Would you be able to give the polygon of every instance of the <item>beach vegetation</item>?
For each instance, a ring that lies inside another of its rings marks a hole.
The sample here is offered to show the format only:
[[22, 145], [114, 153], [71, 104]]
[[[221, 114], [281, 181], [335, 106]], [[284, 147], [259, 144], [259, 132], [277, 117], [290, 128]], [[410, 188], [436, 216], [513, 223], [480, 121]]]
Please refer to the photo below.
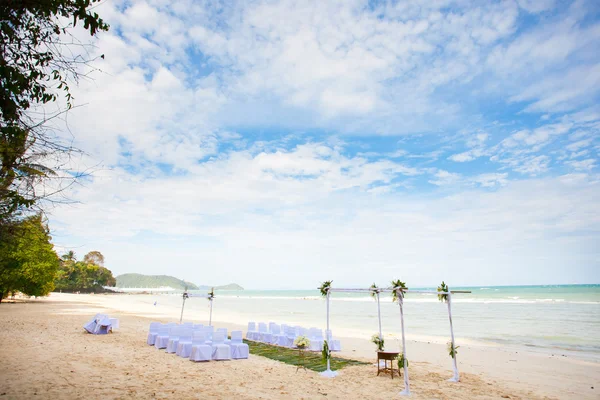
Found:
[[[399, 280], [392, 281], [391, 284], [392, 289], [399, 289], [397, 288], [403, 289], [407, 289], [406, 283], [398, 279]], [[398, 292], [399, 291], [395, 290], [392, 293], [392, 301], [397, 303], [398, 299]]]
[[116, 286], [116, 280], [113, 276], [111, 271], [103, 266], [95, 264], [95, 260], [104, 262], [104, 257], [99, 251], [92, 251], [84, 256], [83, 261], [77, 261], [73, 254], [66, 254], [61, 257], [60, 267], [56, 275], [55, 284], [56, 290], [71, 292], [103, 292], [105, 286]]
[[[56, 194], [62, 192], [65, 182], [71, 183], [84, 175], [66, 168], [68, 157], [76, 150], [69, 144], [63, 144], [47, 125], [48, 120], [58, 117], [72, 107], [73, 101], [69, 85], [88, 75], [92, 69], [90, 64], [93, 60], [88, 58], [87, 44], [81, 42], [71, 31], [79, 24], [93, 37], [102, 31], [107, 31], [109, 27], [92, 8], [101, 0], [55, 0], [33, 1], [5, 0], [0, 2], [0, 211], [0, 224], [7, 224], [28, 215], [34, 210], [40, 210], [42, 201], [56, 198]], [[51, 115], [44, 106], [54, 102], [58, 111]], [[57, 103], [60, 94], [64, 95], [66, 106]], [[51, 178], [54, 182], [49, 189], [45, 185]], [[60, 175], [56, 172], [62, 169], [65, 173]]]
[[[291, 365], [296, 366], [303, 366], [311, 371], [322, 372], [327, 368], [322, 359], [322, 352], [305, 352], [302, 362], [298, 359], [298, 350], [268, 344], [244, 340], [245, 343], [249, 345], [250, 354], [264, 357]], [[368, 365], [368, 363], [351, 359], [339, 357], [330, 357], [331, 370], [339, 370], [347, 366], [362, 365]]]
[[319, 290], [322, 296], [325, 297], [326, 297], [331, 287], [332, 282], [331, 280], [329, 281], [324, 281], [319, 288]]
[[29, 296], [45, 296], [54, 289], [54, 279], [59, 267], [59, 258], [50, 242], [51, 238], [48, 227], [41, 215], [37, 214], [8, 225], [0, 225], [0, 301], [10, 293], [20, 292]]

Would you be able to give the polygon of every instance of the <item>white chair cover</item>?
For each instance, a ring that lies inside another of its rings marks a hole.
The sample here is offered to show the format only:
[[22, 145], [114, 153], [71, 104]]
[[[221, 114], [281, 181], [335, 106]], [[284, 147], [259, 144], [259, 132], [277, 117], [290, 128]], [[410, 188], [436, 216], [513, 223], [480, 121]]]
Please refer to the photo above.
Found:
[[[177, 344], [176, 351], [176, 355], [181, 356], [185, 358], [189, 357], [189, 353], [191, 352], [192, 339], [193, 333], [192, 329], [189, 328], [182, 331]], [[185, 348], [190, 348], [186, 355], [181, 355], [186, 353], [183, 352]]]
[[[205, 333], [202, 331], [199, 332], [194, 332], [192, 340], [191, 351], [189, 356], [191, 361], [210, 361], [212, 358], [212, 346], [205, 344]], [[183, 349], [181, 353], [185, 353], [185, 349]]]
[[224, 338], [222, 332], [216, 332], [213, 334], [212, 347], [212, 360], [227, 360], [231, 359], [231, 349], [229, 345], [224, 344]]
[[155, 341], [154, 345], [157, 349], [161, 349], [166, 348], [168, 343], [170, 330], [174, 328], [171, 327], [162, 325], [159, 329], [159, 331], [156, 337], [155, 336]]
[[150, 325], [147, 340], [147, 344], [150, 345], [154, 345], [155, 340], [160, 328], [163, 324], [159, 322], [152, 322]]
[[166, 353], [176, 353], [178, 344], [181, 336], [188, 337], [192, 337], [192, 330], [193, 329], [181, 326], [173, 329], [169, 337], [167, 344]]
[[83, 327], [88, 333], [95, 334], [107, 334], [112, 331], [112, 326], [110, 320], [108, 316], [104, 314], [96, 314], [90, 321], [86, 323]]
[[323, 347], [323, 340], [324, 342], [322, 331], [318, 329], [312, 327], [309, 331], [309, 335], [310, 345], [309, 347], [310, 351], [321, 351]]
[[280, 326], [277, 324], [271, 323], [269, 329], [270, 329], [271, 339], [268, 343], [276, 345], [278, 342], [278, 337], [280, 334]]
[[263, 322], [259, 322], [258, 329], [258, 341], [263, 342], [265, 341], [265, 334], [268, 334], [268, 331], [267, 324]]
[[256, 326], [255, 322], [248, 322], [246, 337], [249, 340], [255, 340]]
[[231, 359], [247, 359], [249, 356], [249, 346], [242, 341], [243, 336], [242, 331], [231, 331], [231, 341], [230, 345], [231, 351]]
[[330, 351], [335, 351], [337, 352], [341, 351], [341, 345], [340, 340], [336, 340], [333, 336], [331, 330], [327, 330], [326, 333], [328, 343]]

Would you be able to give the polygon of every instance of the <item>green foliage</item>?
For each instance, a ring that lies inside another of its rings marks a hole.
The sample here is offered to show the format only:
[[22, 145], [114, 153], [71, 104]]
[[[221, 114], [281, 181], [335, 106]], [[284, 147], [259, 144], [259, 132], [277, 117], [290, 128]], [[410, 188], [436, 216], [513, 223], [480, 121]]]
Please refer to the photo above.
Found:
[[325, 297], [326, 297], [328, 293], [332, 283], [332, 281], [324, 281], [319, 288], [319, 290], [322, 296]]
[[[63, 90], [70, 106], [71, 98], [66, 74], [73, 68], [60, 52], [61, 34], [65, 34], [80, 21], [92, 37], [101, 31], [106, 31], [110, 28], [96, 13], [87, 10], [101, 0], [50, 0], [36, 1], [6, 0], [0, 3], [0, 42], [2, 43], [0, 55], [0, 79], [3, 89], [0, 93], [0, 105], [3, 120], [8, 123], [18, 121], [33, 103], [45, 104], [57, 100], [56, 89]], [[73, 20], [72, 24], [63, 25], [61, 17]]]
[[[440, 286], [438, 286], [437, 291], [440, 292], [448, 292], [448, 287], [443, 280]], [[438, 294], [438, 300], [442, 302], [447, 302], [448, 300], [448, 295], [446, 294]]]
[[84, 70], [90, 60], [85, 59], [84, 44], [78, 42], [74, 35], [65, 40], [71, 29], [80, 22], [92, 37], [101, 31], [107, 31], [109, 27], [91, 8], [102, 0], [42, 0], [38, 1], [12, 0], [2, 0], [0, 6], [0, 224], [11, 223], [33, 207], [45, 194], [36, 194], [40, 182], [57, 175], [54, 170], [42, 164], [60, 153], [70, 153], [73, 149], [69, 146], [63, 146], [52, 136], [46, 135], [42, 128], [44, 120], [32, 119], [33, 114], [27, 112], [31, 107], [56, 101], [60, 92], [64, 93], [68, 110], [72, 105], [72, 98], [69, 87], [69, 81], [76, 81], [80, 75], [89, 72]]
[[123, 288], [136, 288], [134, 287], [148, 288], [171, 287], [175, 289], [179, 289], [183, 290], [187, 287], [188, 290], [200, 290], [195, 284], [171, 276], [163, 275], [157, 275], [153, 276], [140, 274], [131, 273], [129, 274], [123, 274], [116, 277], [118, 287]]
[[[391, 284], [392, 288], [399, 288], [406, 289], [406, 283], [399, 280], [394, 280], [396, 281], [392, 281]], [[398, 294], [396, 290], [395, 289], [392, 293], [392, 298], [393, 302], [397, 302], [398, 300]]]
[[378, 289], [377, 285], [374, 282], [370, 287], [371, 291], [370, 294], [372, 298], [376, 298], [377, 297]]
[[[261, 356], [288, 364], [298, 366], [299, 361], [298, 356], [298, 350], [280, 347], [262, 343], [244, 340], [245, 343], [249, 345], [250, 354]], [[320, 373], [326, 369], [322, 359], [322, 354], [314, 352], [305, 352], [304, 365], [306, 368]], [[347, 366], [358, 365], [367, 365], [367, 363], [356, 360], [337, 357], [330, 357], [331, 368], [334, 370], [339, 370]]]
[[[401, 351], [397, 358], [398, 368], [400, 370], [402, 370], [404, 367], [404, 363], [405, 359], [403, 351], [402, 353]], [[408, 367], [409, 364], [407, 358], [406, 361], [406, 366]]]
[[378, 334], [374, 334], [371, 339], [371, 342], [374, 343], [377, 347], [377, 351], [383, 351], [384, 349], [384, 342], [385, 342], [383, 337], [379, 337], [379, 335]]
[[214, 288], [213, 287], [209, 293], [208, 291], [208, 297], [207, 297], [209, 301], [212, 301], [213, 300], [215, 296], [214, 292]]
[[329, 348], [328, 342], [326, 339], [323, 344], [322, 351], [321, 350], [322, 359], [324, 363], [327, 363], [327, 360], [330, 359], [331, 355], [331, 352]]
[[452, 357], [450, 358], [455, 358], [455, 357], [457, 353], [457, 349], [461, 346], [453, 346], [452, 342], [448, 342], [447, 344], [447, 348], [448, 354]]
[[85, 255], [83, 260], [85, 263], [98, 265], [99, 266], [104, 266], [104, 256], [98, 251], [91, 251]]
[[43, 223], [41, 215], [35, 215], [14, 223], [0, 225], [0, 300], [10, 292], [18, 291], [31, 296], [44, 296], [54, 289], [53, 282], [59, 266], [59, 259], [53, 248], [47, 226]]
[[94, 251], [84, 255], [84, 261], [77, 261], [73, 252], [70, 252], [62, 256], [61, 265], [55, 280], [55, 284], [56, 290], [67, 291], [98, 292], [103, 291], [103, 286], [116, 286], [116, 280], [113, 276], [111, 271], [104, 267], [91, 262], [88, 260], [99, 259], [104, 260], [103, 256], [100, 252]]

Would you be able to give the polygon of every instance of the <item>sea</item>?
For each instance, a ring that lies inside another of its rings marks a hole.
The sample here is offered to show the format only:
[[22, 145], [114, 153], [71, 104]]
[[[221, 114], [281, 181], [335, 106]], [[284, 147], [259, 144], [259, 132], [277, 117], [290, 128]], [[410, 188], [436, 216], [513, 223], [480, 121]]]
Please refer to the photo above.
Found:
[[[568, 354], [600, 362], [600, 284], [586, 285], [503, 286], [493, 287], [453, 287], [452, 290], [469, 291], [452, 295], [452, 318], [457, 344], [484, 345], [523, 348], [533, 351]], [[245, 290], [241, 291], [215, 291], [212, 320], [246, 325], [250, 321], [276, 322], [324, 329], [326, 324], [326, 303], [317, 290]], [[334, 335], [368, 339], [379, 331], [377, 302], [367, 293], [332, 293], [330, 305], [330, 322]], [[450, 334], [447, 303], [440, 303], [435, 293], [415, 293], [407, 292], [403, 307], [407, 339], [445, 343], [450, 340]], [[380, 302], [382, 330], [387, 340], [400, 340], [400, 316], [398, 303], [393, 303], [390, 294], [381, 294]], [[206, 292], [191, 291], [184, 310], [184, 320], [192, 319], [201, 321], [209, 319], [208, 300], [195, 296]], [[140, 296], [143, 302], [155, 302], [158, 308], [169, 309], [168, 315], [178, 316], [183, 303], [181, 294]], [[415, 290], [434, 291], [437, 288], [410, 288]]]

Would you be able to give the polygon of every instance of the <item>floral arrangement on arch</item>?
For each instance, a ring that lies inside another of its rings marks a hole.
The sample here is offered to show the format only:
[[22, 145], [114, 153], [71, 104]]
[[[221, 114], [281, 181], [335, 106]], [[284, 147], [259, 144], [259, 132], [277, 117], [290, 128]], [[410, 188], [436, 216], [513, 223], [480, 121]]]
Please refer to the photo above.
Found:
[[302, 349], [308, 348], [310, 345], [310, 340], [305, 336], [299, 336], [294, 340], [294, 344], [297, 348]]
[[375, 283], [373, 283], [370, 287], [370, 295], [372, 298], [376, 298], [379, 291], [379, 289]]
[[375, 344], [377, 347], [377, 351], [383, 351], [384, 349], [384, 338], [379, 336], [378, 334], [374, 334], [371, 339], [371, 342]]
[[212, 301], [214, 298], [215, 297], [214, 292], [214, 288], [211, 288], [211, 290], [207, 295], [207, 299], [210, 301]]
[[[448, 292], [448, 287], [443, 280], [440, 286], [438, 286], [437, 291], [440, 292]], [[448, 294], [438, 294], [438, 300], [442, 302], [447, 302], [448, 300]]]
[[[402, 350], [398, 356], [397, 355], [398, 369], [401, 370], [404, 368], [404, 362], [405, 360], [404, 353]], [[406, 361], [406, 366], [408, 367], [409, 364], [407, 358]]]
[[[406, 284], [407, 283], [400, 281], [399, 279], [391, 282], [392, 288], [394, 288], [407, 289]], [[392, 293], [392, 300], [393, 302], [397, 302], [398, 300], [398, 293], [395, 289]]]
[[457, 349], [461, 346], [453, 346], [452, 342], [447, 342], [447, 348], [448, 354], [452, 357], [450, 358], [455, 358], [455, 357], [457, 353]]
[[319, 290], [322, 296], [325, 297], [328, 295], [329, 290], [331, 287], [331, 286], [332, 280], [323, 282], [319, 288]]

